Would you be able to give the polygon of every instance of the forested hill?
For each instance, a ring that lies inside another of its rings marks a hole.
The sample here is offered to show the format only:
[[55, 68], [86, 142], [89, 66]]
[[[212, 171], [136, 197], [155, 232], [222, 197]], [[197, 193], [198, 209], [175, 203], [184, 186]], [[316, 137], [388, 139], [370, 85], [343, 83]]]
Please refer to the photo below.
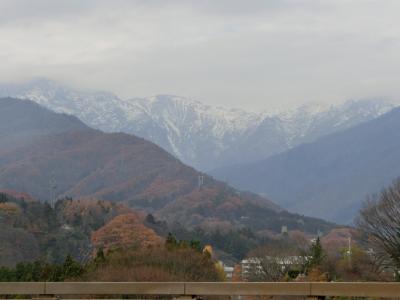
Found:
[[[132, 210], [121, 204], [114, 203], [92, 199], [79, 200], [65, 199], [57, 202], [56, 207], [52, 208], [49, 204], [29, 199], [14, 197], [8, 194], [0, 193], [0, 238], [1, 242], [0, 253], [0, 266], [11, 266], [18, 262], [43, 259], [50, 262], [62, 262], [67, 255], [71, 255], [76, 259], [83, 261], [90, 258], [94, 249], [91, 239], [94, 231], [98, 230], [118, 216], [127, 214], [132, 215]], [[144, 231], [139, 229], [133, 234], [139, 238]]]
[[[1, 99], [0, 104], [0, 120], [3, 136], [7, 136], [5, 146], [0, 139], [2, 152], [0, 158], [0, 188], [29, 193], [34, 197], [43, 200], [59, 197], [95, 197], [101, 199], [126, 203], [131, 207], [155, 214], [158, 218], [173, 222], [177, 221], [188, 227], [202, 226], [207, 227], [223, 226], [228, 228], [249, 227], [256, 231], [265, 230], [280, 232], [282, 226], [314, 233], [327, 230], [333, 226], [321, 220], [288, 213], [267, 199], [250, 193], [242, 193], [218, 181], [187, 166], [154, 144], [137, 137], [120, 133], [105, 133], [89, 128], [77, 119], [63, 114], [53, 113], [31, 102], [12, 99]], [[20, 138], [28, 135], [29, 141]], [[4, 120], [14, 120], [10, 123], [4, 123]]]

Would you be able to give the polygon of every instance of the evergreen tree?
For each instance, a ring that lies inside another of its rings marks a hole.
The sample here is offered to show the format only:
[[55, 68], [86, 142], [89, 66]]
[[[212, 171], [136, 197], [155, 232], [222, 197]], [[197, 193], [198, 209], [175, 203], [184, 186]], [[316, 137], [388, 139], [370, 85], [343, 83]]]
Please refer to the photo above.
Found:
[[169, 233], [166, 239], [165, 245], [168, 250], [171, 250], [177, 247], [178, 246], [178, 242], [174, 235], [171, 233]]
[[190, 247], [195, 250], [201, 253], [202, 251], [202, 249], [200, 241], [196, 240], [191, 240], [190, 243]]
[[318, 236], [316, 240], [311, 246], [309, 252], [309, 258], [307, 264], [307, 269], [308, 271], [313, 268], [321, 266], [326, 256], [321, 244], [320, 239]]
[[0, 203], [3, 203], [8, 202], [8, 198], [6, 194], [0, 193]]
[[105, 260], [105, 256], [103, 248], [99, 248], [97, 251], [96, 256], [94, 260], [94, 264], [97, 266], [104, 263], [106, 259]]
[[150, 224], [156, 224], [156, 221], [153, 215], [152, 214], [148, 214], [146, 217], [146, 222], [148, 222]]
[[78, 262], [74, 261], [70, 254], [66, 258], [64, 263], [62, 267], [63, 269], [63, 276], [65, 279], [68, 278], [73, 278], [78, 277], [83, 273], [83, 269], [81, 265]]

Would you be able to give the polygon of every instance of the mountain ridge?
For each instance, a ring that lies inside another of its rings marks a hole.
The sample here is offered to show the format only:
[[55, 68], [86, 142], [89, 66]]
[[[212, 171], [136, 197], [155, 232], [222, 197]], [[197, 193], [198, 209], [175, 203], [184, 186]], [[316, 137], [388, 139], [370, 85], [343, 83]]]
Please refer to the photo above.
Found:
[[263, 112], [255, 113], [242, 110], [210, 106], [188, 98], [170, 95], [161, 95], [145, 98], [122, 99], [109, 92], [89, 92], [76, 90], [46, 79], [38, 79], [27, 83], [10, 85], [0, 83], [0, 96], [11, 96], [30, 99], [54, 111], [75, 115], [91, 127], [107, 132], [124, 132], [142, 137], [155, 143], [174, 155], [185, 163], [204, 171], [238, 163], [244, 163], [260, 160], [287, 150], [305, 142], [309, 142], [329, 133], [339, 131], [375, 118], [393, 108], [396, 105], [377, 99], [350, 101], [338, 106], [314, 105], [306, 105], [283, 112]]
[[[172, 222], [178, 219], [183, 226], [191, 227], [202, 226], [218, 221], [223, 221], [233, 228], [248, 227], [256, 230], [269, 229], [279, 233], [281, 226], [290, 224], [293, 228], [315, 231], [317, 227], [323, 229], [331, 228], [333, 225], [320, 220], [288, 213], [268, 199], [249, 193], [242, 193], [224, 183], [218, 181], [209, 176], [183, 164], [172, 155], [154, 144], [141, 138], [122, 133], [106, 133], [86, 127], [77, 130], [72, 126], [70, 131], [60, 133], [54, 128], [56, 132], [40, 137], [28, 144], [15, 145], [15, 150], [3, 153], [0, 157], [0, 188], [29, 193], [35, 198], [51, 201], [61, 197], [84, 198], [94, 198], [124, 203], [137, 210], [155, 214], [159, 218]], [[0, 98], [0, 124], [3, 120], [2, 115], [5, 111], [12, 117], [10, 110], [3, 109], [12, 104], [8, 100], [3, 102]], [[21, 103], [29, 110], [35, 103], [15, 99], [14, 101]], [[63, 119], [64, 115], [51, 112], [54, 116]], [[31, 130], [35, 122], [25, 129]], [[17, 114], [21, 113], [21, 107], [18, 107]], [[15, 120], [24, 124], [25, 120]], [[13, 130], [8, 126], [11, 135]], [[75, 122], [76, 118], [69, 121]]]
[[215, 177], [225, 181], [240, 189], [250, 190], [266, 197], [273, 197], [277, 203], [290, 210], [300, 213], [305, 213], [337, 222], [351, 222], [367, 196], [378, 192], [385, 186], [400, 175], [400, 143], [400, 108], [396, 108], [391, 111], [371, 121], [363, 123], [343, 131], [334, 133], [320, 138], [313, 142], [304, 144], [256, 163], [240, 165], [217, 170], [212, 173]]

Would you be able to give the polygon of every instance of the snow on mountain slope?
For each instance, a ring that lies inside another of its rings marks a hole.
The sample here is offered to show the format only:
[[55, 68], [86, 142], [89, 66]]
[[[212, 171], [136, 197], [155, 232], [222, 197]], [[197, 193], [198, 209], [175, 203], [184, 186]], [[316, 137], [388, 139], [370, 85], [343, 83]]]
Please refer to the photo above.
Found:
[[229, 110], [221, 108], [208, 106], [201, 103], [176, 96], [160, 95], [146, 99], [131, 99], [129, 103], [134, 103], [136, 108], [134, 111], [142, 111], [141, 115], [136, 114], [129, 120], [128, 125], [124, 130], [135, 133], [141, 136], [148, 138], [172, 152], [185, 162], [194, 166], [204, 169], [214, 164], [213, 160], [224, 152], [233, 143], [238, 142], [238, 139], [250, 128], [256, 127], [262, 120], [260, 115], [250, 113], [240, 110]]
[[175, 155], [184, 162], [201, 170], [208, 170], [230, 165], [259, 160], [284, 151], [302, 143], [312, 141], [321, 136], [350, 127], [377, 117], [393, 108], [392, 104], [376, 99], [370, 100], [350, 101], [338, 106], [329, 106], [318, 104], [306, 105], [283, 112], [274, 112], [253, 113], [238, 109], [231, 109], [209, 106], [193, 100], [177, 96], [161, 95], [145, 98], [122, 99], [109, 92], [96, 92], [78, 91], [48, 79], [38, 79], [22, 84], [0, 84], [0, 96], [10, 96], [30, 99], [54, 111], [73, 114], [89, 125], [107, 132], [121, 131], [137, 135], [154, 142]]
[[395, 105], [380, 99], [366, 99], [355, 101], [348, 101], [343, 104], [334, 106], [335, 105], [308, 104], [283, 112], [272, 114], [267, 114], [259, 124], [254, 128], [249, 130], [219, 158], [219, 162], [220, 166], [224, 166], [237, 165], [261, 160], [290, 149], [298, 145], [314, 141], [320, 137], [355, 126], [356, 125], [373, 119], [391, 110]]

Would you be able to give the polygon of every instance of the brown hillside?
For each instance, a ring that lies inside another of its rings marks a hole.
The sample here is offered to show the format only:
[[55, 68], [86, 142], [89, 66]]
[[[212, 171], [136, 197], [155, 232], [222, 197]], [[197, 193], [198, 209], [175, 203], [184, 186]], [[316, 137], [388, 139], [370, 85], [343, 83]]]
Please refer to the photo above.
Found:
[[81, 198], [83, 199], [71, 200], [65, 200], [60, 203], [63, 207], [62, 209], [63, 217], [66, 222], [73, 222], [74, 218], [78, 215], [84, 218], [88, 218], [89, 216], [101, 218], [103, 219], [106, 218], [110, 219], [118, 215], [128, 213], [133, 211], [129, 208], [121, 203], [113, 203], [106, 201], [100, 200], [93, 198]]
[[[13, 100], [20, 104], [13, 110], [12, 100], [2, 102], [0, 98], [0, 127], [9, 135], [13, 134], [12, 129], [1, 123], [2, 117], [9, 119], [14, 114], [18, 117], [25, 106], [32, 121], [13, 119], [19, 135], [28, 134], [34, 129], [36, 138], [28, 144], [24, 143], [12, 145], [13, 151], [5, 151], [0, 156], [0, 188], [16, 190], [28, 193], [37, 199], [50, 200], [54, 191], [57, 197], [88, 198], [92, 197], [109, 201], [126, 203], [131, 207], [155, 214], [160, 218], [172, 222], [178, 221], [185, 226], [200, 225], [211, 220], [228, 222], [234, 226], [247, 226], [257, 230], [268, 229], [279, 232], [282, 225], [287, 225], [291, 229], [297, 229], [314, 232], [331, 228], [331, 224], [321, 221], [287, 213], [267, 199], [248, 193], [240, 193], [227, 185], [201, 173], [185, 165], [168, 153], [154, 144], [137, 137], [120, 133], [105, 133], [82, 126], [78, 120], [47, 111], [44, 115], [51, 114], [51, 133], [43, 125], [41, 118], [37, 117], [37, 104], [32, 109], [30, 101]], [[204, 183], [199, 189], [198, 182], [199, 176], [204, 176]], [[7, 116], [2, 115], [2, 105], [7, 108]]]

